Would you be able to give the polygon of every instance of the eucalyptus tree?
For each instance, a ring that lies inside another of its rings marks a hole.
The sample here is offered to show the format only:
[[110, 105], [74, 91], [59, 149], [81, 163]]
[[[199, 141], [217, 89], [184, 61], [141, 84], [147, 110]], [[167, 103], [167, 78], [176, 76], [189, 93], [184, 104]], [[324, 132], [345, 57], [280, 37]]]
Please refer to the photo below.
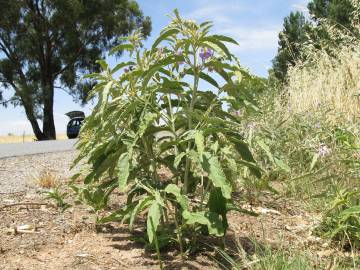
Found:
[[[101, 58], [108, 49], [121, 43], [119, 37], [126, 36], [135, 29], [141, 28], [144, 36], [148, 36], [151, 30], [151, 22], [149, 17], [145, 17], [136, 2], [131, 0], [30, 0], [0, 0], [0, 9], [4, 13], [0, 18], [0, 95], [1, 103], [6, 106], [10, 104], [23, 106], [27, 117], [38, 140], [55, 139], [56, 135], [53, 112], [55, 91], [65, 91], [74, 97], [77, 101], [86, 99], [91, 83], [79, 80], [83, 74], [91, 73], [100, 70], [94, 61]], [[43, 123], [41, 129], [39, 120]], [[6, 95], [9, 99], [3, 100]], [[117, 55], [121, 54], [120, 50]]]

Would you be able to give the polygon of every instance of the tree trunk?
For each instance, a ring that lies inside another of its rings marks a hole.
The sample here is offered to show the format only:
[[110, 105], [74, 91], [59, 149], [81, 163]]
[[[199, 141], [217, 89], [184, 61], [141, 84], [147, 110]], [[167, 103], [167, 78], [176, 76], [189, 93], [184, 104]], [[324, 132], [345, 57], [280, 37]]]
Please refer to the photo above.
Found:
[[31, 124], [32, 128], [37, 140], [44, 140], [45, 138], [43, 133], [40, 129], [38, 122], [34, 114], [33, 106], [31, 102], [33, 102], [23, 98], [21, 99], [24, 107], [27, 118]]
[[56, 138], [56, 131], [54, 121], [53, 107], [54, 103], [54, 88], [52, 83], [50, 79], [50, 83], [48, 80], [44, 86], [43, 92], [44, 97], [43, 118], [43, 129], [44, 139], [47, 140], [55, 140]]

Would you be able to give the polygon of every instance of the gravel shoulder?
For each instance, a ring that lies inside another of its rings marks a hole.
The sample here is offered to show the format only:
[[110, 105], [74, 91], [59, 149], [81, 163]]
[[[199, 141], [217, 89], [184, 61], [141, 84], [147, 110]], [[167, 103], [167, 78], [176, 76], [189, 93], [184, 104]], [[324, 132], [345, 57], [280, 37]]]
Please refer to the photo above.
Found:
[[44, 172], [50, 172], [61, 180], [64, 180], [69, 178], [76, 173], [76, 169], [70, 171], [69, 169], [78, 151], [72, 150], [63, 152], [36, 154], [38, 155], [31, 155], [15, 157], [3, 158], [0, 159], [0, 194], [4, 194], [27, 191], [33, 188], [36, 184], [36, 180], [39, 175]]

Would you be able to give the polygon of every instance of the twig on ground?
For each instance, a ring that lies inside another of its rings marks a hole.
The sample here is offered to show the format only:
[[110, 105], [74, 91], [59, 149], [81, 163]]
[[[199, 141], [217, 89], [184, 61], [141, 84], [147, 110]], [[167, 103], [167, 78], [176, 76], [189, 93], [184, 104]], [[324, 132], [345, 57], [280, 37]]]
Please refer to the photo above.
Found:
[[5, 206], [0, 207], [0, 211], [1, 210], [11, 207], [16, 206], [40, 206], [44, 205], [49, 206], [55, 208], [56, 208], [56, 206], [52, 204], [47, 203], [31, 202], [23, 202], [19, 203], [16, 203], [4, 205]]
[[40, 232], [33, 230], [29, 230], [17, 229], [16, 227], [14, 228], [8, 229], [7, 228], [6, 233], [11, 233], [16, 235], [17, 234], [40, 234]]

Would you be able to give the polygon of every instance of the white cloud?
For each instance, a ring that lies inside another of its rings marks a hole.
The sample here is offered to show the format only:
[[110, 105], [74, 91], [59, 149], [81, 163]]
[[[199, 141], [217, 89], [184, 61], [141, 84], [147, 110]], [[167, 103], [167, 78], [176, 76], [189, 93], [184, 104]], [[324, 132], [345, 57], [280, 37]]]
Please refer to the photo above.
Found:
[[229, 23], [232, 21], [229, 19], [234, 17], [230, 13], [243, 11], [245, 8], [238, 5], [237, 5], [212, 4], [214, 5], [207, 5], [203, 7], [197, 9], [185, 15], [186, 18], [190, 18], [196, 20], [211, 20], [215, 23], [218, 24], [225, 23]]
[[235, 52], [262, 50], [269, 50], [277, 47], [278, 35], [281, 29], [281, 25], [265, 26], [257, 26], [246, 24], [242, 24], [237, 21], [250, 7], [246, 5], [240, 5], [236, 2], [228, 1], [225, 6], [223, 3], [216, 3], [209, 5], [205, 5], [189, 13], [185, 17], [197, 20], [198, 21], [210, 20], [214, 22], [215, 27], [214, 32], [230, 36], [239, 42], [240, 46], [228, 46]]
[[281, 29], [280, 27], [275, 27], [266, 29], [262, 28], [254, 28], [234, 27], [236, 26], [220, 30], [224, 34], [230, 36], [237, 40], [240, 45], [232, 48], [238, 51], [245, 51], [264, 50], [268, 50], [273, 49], [277, 47], [278, 38], [278, 34]]

